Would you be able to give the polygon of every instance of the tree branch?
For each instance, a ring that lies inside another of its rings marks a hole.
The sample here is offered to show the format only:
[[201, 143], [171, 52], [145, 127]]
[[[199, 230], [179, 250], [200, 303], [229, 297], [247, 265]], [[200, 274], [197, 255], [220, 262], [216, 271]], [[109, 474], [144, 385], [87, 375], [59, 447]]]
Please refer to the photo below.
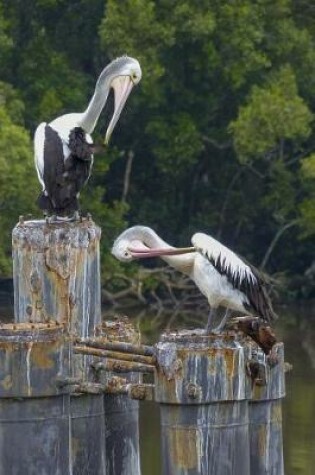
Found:
[[134, 157], [134, 152], [130, 150], [129, 151], [127, 155], [127, 160], [124, 177], [124, 182], [122, 195], [121, 200], [124, 204], [126, 201], [130, 184], [130, 180], [132, 165]]
[[224, 201], [221, 210], [220, 214], [219, 227], [217, 234], [217, 238], [220, 240], [222, 233], [224, 223], [225, 219], [225, 215], [230, 198], [231, 192], [235, 184], [242, 174], [243, 168], [238, 168], [237, 172], [235, 173], [230, 182], [227, 188]]
[[290, 222], [281, 227], [276, 233], [271, 242], [263, 258], [259, 267], [262, 271], [265, 268], [268, 261], [276, 245], [285, 231], [292, 227], [298, 223], [298, 220], [294, 220]]
[[202, 136], [203, 141], [211, 145], [220, 150], [224, 150], [232, 147], [232, 141], [228, 141], [223, 143], [220, 143], [216, 140], [207, 136], [202, 135], [204, 136]]

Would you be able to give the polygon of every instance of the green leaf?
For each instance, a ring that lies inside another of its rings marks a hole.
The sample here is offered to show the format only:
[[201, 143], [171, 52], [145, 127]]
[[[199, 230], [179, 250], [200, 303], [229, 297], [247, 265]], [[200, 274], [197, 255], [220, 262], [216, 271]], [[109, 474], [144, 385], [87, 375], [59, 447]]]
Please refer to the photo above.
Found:
[[240, 107], [237, 119], [231, 122], [229, 129], [233, 136], [235, 148], [240, 162], [244, 163], [250, 160], [256, 160], [264, 156], [274, 148], [279, 148], [282, 140], [288, 140], [297, 141], [308, 138], [311, 132], [311, 124], [313, 116], [303, 99], [299, 96], [294, 72], [290, 66], [286, 65], [271, 77], [263, 87], [253, 86], [246, 105]]

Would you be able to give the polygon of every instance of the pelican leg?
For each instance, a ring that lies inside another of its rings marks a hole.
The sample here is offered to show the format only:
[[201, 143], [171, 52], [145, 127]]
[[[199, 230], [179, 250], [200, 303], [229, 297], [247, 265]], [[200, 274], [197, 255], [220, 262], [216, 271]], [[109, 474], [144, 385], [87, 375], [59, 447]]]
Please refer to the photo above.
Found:
[[231, 313], [230, 309], [226, 309], [225, 315], [224, 316], [220, 323], [217, 327], [212, 330], [212, 333], [216, 334], [220, 334], [224, 329], [228, 319], [229, 319]]
[[208, 316], [208, 318], [205, 330], [205, 334], [208, 335], [210, 335], [212, 332], [213, 321], [216, 315], [216, 309], [211, 307]]

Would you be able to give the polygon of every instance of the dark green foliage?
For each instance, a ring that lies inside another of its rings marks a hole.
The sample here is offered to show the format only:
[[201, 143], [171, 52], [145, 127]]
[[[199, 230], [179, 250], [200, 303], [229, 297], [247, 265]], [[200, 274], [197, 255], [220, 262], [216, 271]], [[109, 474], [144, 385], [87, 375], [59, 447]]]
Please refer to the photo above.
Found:
[[[0, 86], [1, 123], [6, 124], [0, 131], [1, 193], [3, 226], [9, 227], [25, 208], [31, 210], [39, 188], [35, 185], [26, 189], [24, 179], [36, 181], [35, 173], [31, 174], [32, 154], [29, 136], [41, 120], [49, 121], [61, 113], [82, 110], [91, 96], [98, 73], [110, 59], [123, 53], [138, 57], [143, 69], [143, 80], [133, 93], [114, 133], [113, 140], [107, 155], [96, 157], [94, 174], [84, 193], [84, 206], [103, 227], [102, 255], [104, 280], [109, 281], [114, 272], [132, 272], [131, 268], [122, 268], [108, 255], [112, 240], [126, 226], [138, 223], [150, 225], [166, 239], [175, 244], [187, 244], [192, 233], [197, 230], [213, 234], [257, 265], [262, 264], [269, 272], [303, 276], [314, 259], [312, 244], [315, 232], [315, 184], [313, 111], [315, 104], [315, 28], [309, 3], [286, 0], [191, 1], [187, 0], [125, 0], [0, 0], [0, 47], [2, 79]], [[9, 270], [9, 245], [1, 242], [0, 271], [6, 275]], [[108, 111], [102, 115], [95, 137], [103, 136], [107, 123]], [[134, 155], [129, 179], [125, 174], [129, 153]], [[11, 173], [15, 166], [19, 176], [12, 182]], [[300, 295], [297, 287], [292, 294]]]
[[23, 108], [22, 104], [10, 86], [0, 83], [0, 90], [0, 203], [0, 273], [8, 276], [11, 272], [11, 231], [17, 220], [19, 214], [26, 214], [34, 211], [34, 189], [36, 189], [36, 177], [34, 173], [33, 160], [31, 150], [31, 143], [29, 132], [20, 124], [21, 120], [21, 115]]

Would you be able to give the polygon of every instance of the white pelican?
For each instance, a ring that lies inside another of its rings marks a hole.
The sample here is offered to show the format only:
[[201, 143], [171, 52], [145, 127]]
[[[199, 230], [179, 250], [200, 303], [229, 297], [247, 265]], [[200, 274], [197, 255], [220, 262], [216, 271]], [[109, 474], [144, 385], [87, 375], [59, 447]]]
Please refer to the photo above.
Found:
[[160, 238], [151, 228], [143, 226], [135, 226], [126, 230], [115, 240], [112, 250], [112, 254], [121, 261], [129, 262], [134, 259], [159, 256], [176, 269], [189, 276], [208, 300], [210, 311], [206, 329], [206, 333], [210, 333], [212, 326], [212, 320], [218, 307], [223, 305], [227, 310], [226, 315], [218, 327], [213, 331], [218, 332], [223, 329], [230, 310], [242, 312], [260, 317], [264, 321], [271, 322], [276, 316], [267, 293], [263, 276], [259, 274], [258, 270], [246, 263], [232, 251], [213, 238], [203, 233], [197, 233], [193, 235], [192, 240], [193, 247], [183, 248], [174, 248]]
[[116, 59], [104, 68], [97, 81], [94, 93], [85, 111], [81, 113], [74, 113], [66, 114], [56, 118], [48, 124], [44, 122], [37, 127], [34, 138], [35, 164], [39, 180], [42, 186], [42, 192], [38, 199], [38, 206], [48, 214], [67, 216], [79, 209], [78, 199], [80, 191], [89, 178], [93, 162], [93, 152], [99, 147], [94, 147], [92, 139], [90, 135], [93, 131], [106, 102], [111, 88], [113, 88], [115, 104], [114, 112], [106, 132], [105, 144], [107, 144], [133, 86], [139, 83], [142, 74], [139, 62], [133, 58], [125, 56]]

